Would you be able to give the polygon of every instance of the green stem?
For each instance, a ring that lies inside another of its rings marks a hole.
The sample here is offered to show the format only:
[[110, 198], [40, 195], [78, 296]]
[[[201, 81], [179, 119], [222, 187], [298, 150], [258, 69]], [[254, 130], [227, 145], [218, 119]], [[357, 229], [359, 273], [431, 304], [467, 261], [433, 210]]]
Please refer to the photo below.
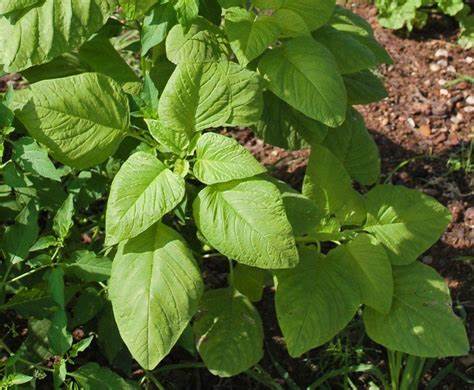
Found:
[[48, 264], [48, 265], [41, 266], [37, 268], [35, 268], [23, 274], [9, 280], [10, 281], [5, 282], [5, 285], [7, 285], [18, 281], [35, 273], [47, 268], [51, 267], [52, 266]]
[[391, 384], [391, 390], [399, 390], [399, 382], [402, 365], [402, 360], [403, 354], [397, 351], [387, 350], [389, 367], [390, 372]]
[[158, 380], [150, 371], [146, 371], [145, 376], [160, 390], [165, 390], [165, 388]]
[[229, 283], [231, 287], [234, 287], [234, 273], [233, 264], [231, 259], [228, 259], [229, 263]]

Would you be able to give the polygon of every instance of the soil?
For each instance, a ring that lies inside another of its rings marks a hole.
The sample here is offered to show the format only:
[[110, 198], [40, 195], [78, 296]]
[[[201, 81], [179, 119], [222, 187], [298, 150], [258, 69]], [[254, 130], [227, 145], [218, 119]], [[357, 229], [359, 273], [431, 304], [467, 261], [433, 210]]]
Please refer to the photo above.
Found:
[[[450, 19], [435, 18], [427, 28], [410, 36], [383, 29], [377, 24], [375, 8], [370, 5], [349, 3], [353, 10], [368, 20], [372, 24], [377, 38], [393, 58], [393, 65], [382, 66], [379, 70], [388, 91], [388, 98], [378, 103], [357, 107], [362, 114], [379, 147], [382, 159], [383, 181], [416, 188], [436, 198], [449, 208], [453, 216], [452, 222], [437, 244], [422, 256], [422, 261], [435, 267], [446, 279], [449, 285], [457, 313], [465, 319], [472, 345], [474, 345], [474, 175], [458, 167], [469, 162], [469, 147], [473, 142], [474, 92], [473, 83], [463, 80], [464, 75], [473, 77], [474, 50], [462, 50], [456, 43], [457, 29]], [[262, 315], [266, 336], [266, 353], [260, 365], [285, 388], [303, 388], [328, 371], [359, 362], [376, 364], [386, 372], [384, 351], [362, 335], [361, 321], [356, 319], [343, 334], [343, 345], [332, 345], [314, 350], [297, 359], [291, 358], [286, 351], [276, 319], [273, 302], [273, 291], [268, 288], [257, 306]], [[305, 150], [289, 152], [266, 144], [254, 137], [249, 129], [231, 132], [245, 146], [276, 176], [299, 188], [302, 182], [309, 152]], [[175, 370], [166, 377], [174, 388], [189, 388], [189, 383], [204, 389], [256, 389], [265, 387], [246, 375], [225, 379], [214, 377], [205, 370]], [[435, 361], [424, 377], [425, 384], [444, 367], [454, 363], [454, 369], [468, 377], [474, 375], [474, 351], [469, 356], [457, 359], [447, 359]], [[226, 263], [217, 261], [205, 273], [217, 284], [225, 284]], [[448, 374], [436, 389], [466, 389], [470, 386], [455, 374]], [[186, 352], [176, 349], [166, 360], [165, 364], [192, 360]], [[356, 387], [362, 389], [369, 387], [370, 377], [365, 374], [350, 375]], [[7, 78], [0, 78], [0, 90], [4, 90]], [[21, 83], [19, 76], [7, 77], [17, 83]], [[328, 385], [336, 387], [340, 377], [336, 379]], [[138, 369], [135, 376], [144, 375]]]

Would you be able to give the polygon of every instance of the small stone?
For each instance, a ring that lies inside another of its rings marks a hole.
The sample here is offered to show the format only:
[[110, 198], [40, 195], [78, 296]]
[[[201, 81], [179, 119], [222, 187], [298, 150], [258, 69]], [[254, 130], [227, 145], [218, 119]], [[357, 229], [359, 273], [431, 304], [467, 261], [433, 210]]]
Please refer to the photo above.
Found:
[[413, 130], [416, 126], [414, 119], [410, 117], [410, 118], [407, 119], [407, 121], [409, 125]]
[[448, 51], [445, 49], [439, 49], [435, 52], [435, 56], [436, 58], [440, 58], [442, 57], [447, 58], [449, 55]]
[[463, 111], [467, 113], [473, 113], [474, 111], [474, 106], [467, 106], [463, 108]]
[[441, 69], [440, 65], [439, 65], [435, 63], [430, 63], [429, 67], [432, 72], [437, 72]]
[[439, 79], [437, 83], [439, 84], [437, 85], [444, 86], [446, 84], [446, 80], [444, 79]]
[[443, 59], [438, 61], [437, 60], [437, 64], [441, 67], [445, 68], [449, 65], [448, 64], [447, 60]]
[[449, 96], [449, 91], [446, 89], [442, 88], [441, 90], [440, 88], [440, 95], [445, 96]]
[[456, 74], [456, 68], [453, 66], [451, 65], [447, 67], [447, 72], [449, 73]]
[[420, 126], [419, 129], [420, 134], [424, 137], [427, 138], [431, 136], [431, 131], [430, 127], [426, 124], [424, 124]]
[[469, 105], [473, 106], [474, 104], [474, 96], [472, 95], [468, 96], [466, 99], [466, 103]]
[[472, 64], [474, 60], [472, 57], [468, 56], [469, 57], [466, 57], [464, 61], [468, 64]]
[[456, 115], [451, 117], [450, 119], [452, 123], [457, 124], [461, 123], [464, 119], [463, 115], [461, 113], [457, 113]]

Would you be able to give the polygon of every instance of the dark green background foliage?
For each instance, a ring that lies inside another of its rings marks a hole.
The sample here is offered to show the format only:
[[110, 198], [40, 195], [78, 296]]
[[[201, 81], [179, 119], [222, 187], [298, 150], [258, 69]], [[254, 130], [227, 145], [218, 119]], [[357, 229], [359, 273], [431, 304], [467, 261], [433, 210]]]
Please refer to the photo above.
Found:
[[[331, 340], [357, 315], [361, 315], [369, 338], [391, 350], [422, 357], [465, 355], [469, 347], [462, 321], [452, 313], [449, 292], [440, 275], [417, 260], [440, 236], [450, 221], [450, 213], [431, 197], [403, 187], [379, 184], [380, 160], [377, 148], [354, 106], [384, 98], [384, 87], [373, 71], [377, 65], [391, 61], [364, 20], [329, 0], [255, 0], [245, 6], [236, 0], [115, 1], [111, 0], [7, 0], [0, 5], [0, 58], [5, 73], [20, 72], [27, 86], [4, 94], [0, 103], [1, 153], [0, 213], [2, 220], [0, 305], [1, 315], [28, 323], [28, 337], [19, 345], [12, 329], [3, 330], [1, 347], [9, 357], [1, 362], [2, 386], [32, 386], [51, 371], [55, 387], [102, 389], [133, 388], [139, 384], [127, 380], [134, 360], [147, 371], [141, 383], [158, 383], [152, 372], [177, 344], [202, 361], [212, 374], [224, 377], [236, 375], [256, 365], [263, 356], [264, 327], [254, 303], [261, 299], [264, 286], [274, 286], [277, 318], [290, 355], [296, 357]], [[271, 177], [266, 170], [239, 142], [218, 132], [220, 128], [251, 127], [265, 142], [288, 149], [312, 148], [301, 192]], [[202, 278], [207, 263], [229, 258], [228, 284], [220, 287]], [[86, 355], [98, 360], [84, 363]]]

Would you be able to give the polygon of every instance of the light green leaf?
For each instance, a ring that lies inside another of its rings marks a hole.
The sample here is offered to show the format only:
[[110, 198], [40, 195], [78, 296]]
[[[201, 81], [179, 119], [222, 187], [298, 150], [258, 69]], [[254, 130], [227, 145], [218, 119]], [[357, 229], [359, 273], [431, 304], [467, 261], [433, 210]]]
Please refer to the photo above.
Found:
[[115, 152], [128, 130], [129, 126], [129, 109], [128, 102], [119, 85], [109, 78], [103, 75], [94, 73], [86, 73], [78, 75], [59, 79], [41, 81], [32, 85], [30, 89], [31, 100], [16, 114], [35, 139], [49, 148], [52, 156], [62, 163], [81, 169], [93, 166], [104, 161]]
[[286, 42], [280, 47], [267, 52], [261, 59], [258, 67], [269, 82], [269, 89], [283, 100], [309, 117], [332, 127], [340, 125], [345, 120], [346, 106], [346, 93], [341, 76], [338, 72], [336, 63], [331, 53], [322, 45], [309, 37], [299, 37]]
[[389, 257], [393, 264], [400, 265], [408, 264], [412, 262], [435, 243], [444, 231], [451, 220], [451, 214], [444, 206], [434, 199], [416, 190], [409, 189], [402, 186], [378, 185], [366, 194], [367, 221], [364, 229], [372, 234], [389, 249]]
[[233, 277], [233, 285], [238, 291], [246, 296], [249, 300], [253, 302], [257, 302], [261, 300], [263, 294], [263, 290], [265, 286], [265, 282], [267, 278], [267, 275], [271, 275], [266, 271], [258, 268], [247, 266], [243, 264], [239, 264], [234, 268]]
[[99, 257], [93, 252], [84, 250], [80, 250], [73, 253], [71, 257], [71, 263], [68, 265], [66, 270], [85, 282], [101, 282], [107, 280], [109, 277], [111, 272], [112, 262], [108, 257]]
[[263, 15], [259, 16], [242, 8], [233, 7], [226, 10], [225, 17], [224, 28], [232, 49], [241, 65], [245, 66], [254, 59], [261, 55], [269, 45], [277, 39], [281, 30], [271, 17]]
[[214, 133], [206, 133], [198, 139], [196, 150], [196, 161], [193, 170], [194, 175], [202, 182], [206, 184], [213, 184], [251, 177], [257, 175], [266, 171], [264, 167], [251, 155], [251, 153], [232, 138]]
[[65, 239], [73, 225], [74, 205], [74, 195], [69, 194], [67, 198], [57, 212], [53, 220], [53, 230], [61, 241]]
[[61, 54], [78, 47], [103, 26], [115, 7], [114, 1], [110, 0], [46, 0], [37, 2], [18, 17], [14, 22], [4, 17], [0, 17], [0, 63], [3, 63], [5, 72], [17, 72], [34, 65], [47, 62]]
[[49, 79], [61, 78], [88, 72], [95, 72], [103, 74], [112, 78], [122, 86], [123, 90], [134, 95], [139, 92], [140, 84], [138, 77], [113, 46], [107, 36], [100, 33], [82, 45], [77, 53], [66, 53], [55, 58], [50, 62], [43, 64], [34, 66], [21, 73], [31, 83]]
[[302, 193], [314, 201], [319, 208], [324, 211], [326, 215], [335, 215], [339, 222], [346, 225], [361, 224], [365, 221], [365, 210], [362, 196], [352, 188], [351, 178], [340, 161], [327, 149], [320, 145], [313, 145], [304, 180]]
[[370, 308], [365, 308], [363, 317], [366, 330], [370, 338], [389, 349], [423, 357], [435, 357], [460, 356], [469, 353], [469, 345], [465, 329], [461, 320], [452, 312], [449, 290], [444, 281], [433, 269], [418, 262], [405, 266], [397, 266], [393, 267], [394, 283], [394, 296], [392, 308], [388, 314], [382, 314]]
[[15, 220], [15, 224], [7, 227], [1, 241], [1, 246], [7, 255], [10, 262], [14, 264], [25, 260], [28, 255], [30, 247], [35, 243], [39, 232], [38, 221], [38, 211], [34, 201], [30, 201], [21, 211], [17, 216]]
[[170, 127], [165, 127], [159, 120], [151, 119], [146, 119], [147, 126], [153, 138], [159, 142], [161, 148], [165, 148], [169, 151], [181, 157], [185, 157], [193, 142], [194, 137], [198, 137], [200, 134], [194, 134], [194, 136], [184, 128], [180, 132]]
[[46, 150], [42, 148], [30, 137], [23, 137], [14, 142], [13, 153], [13, 159], [19, 164], [21, 168], [27, 172], [39, 175], [52, 180], [60, 182], [61, 180], [61, 175], [49, 158]]
[[369, 70], [366, 70], [351, 74], [347, 74], [343, 76], [344, 83], [347, 91], [348, 102], [350, 105], [367, 104], [381, 100], [388, 96], [382, 81]]
[[193, 132], [226, 125], [233, 126], [241, 126], [250, 125], [258, 121], [262, 108], [261, 83], [257, 73], [247, 70], [234, 63], [223, 61], [224, 62], [196, 63], [180, 63], [169, 80], [162, 94], [159, 106], [159, 117], [163, 126], [188, 135], [189, 138]]
[[263, 328], [260, 317], [257, 311], [246, 297], [235, 290], [229, 288], [225, 289], [210, 290], [204, 295], [200, 310], [200, 314], [195, 321], [193, 329], [197, 339], [197, 348], [199, 353], [210, 372], [221, 377], [229, 377], [240, 373], [250, 368], [259, 362], [263, 356]]
[[121, 6], [124, 14], [126, 18], [132, 20], [137, 19], [141, 17], [146, 14], [149, 9], [160, 1], [158, 0], [118, 0], [119, 5]]
[[312, 31], [324, 25], [330, 18], [334, 10], [336, 0], [285, 0], [280, 8], [292, 10], [299, 14], [305, 21], [310, 31]]
[[222, 31], [216, 26], [212, 24], [204, 18], [200, 17], [193, 21], [192, 25], [186, 28], [180, 25], [175, 25], [170, 31], [166, 40], [166, 54], [168, 59], [172, 62], [176, 64], [183, 62], [191, 62], [191, 63], [223, 60], [227, 58], [227, 43]]
[[106, 239], [107, 245], [113, 245], [123, 240], [134, 237], [143, 232], [169, 212], [180, 202], [185, 193], [184, 180], [167, 168], [162, 162], [152, 155], [144, 152], [137, 152], [128, 158], [113, 180], [107, 205], [106, 220]]
[[295, 190], [286, 183], [275, 179], [270, 179], [278, 188], [281, 194], [287, 216], [290, 223], [293, 229], [295, 236], [299, 236], [314, 235], [321, 227], [324, 217], [324, 213], [312, 200]]
[[280, 35], [285, 38], [291, 37], [304, 36], [309, 36], [311, 32], [308, 27], [303, 17], [296, 12], [292, 10], [286, 9], [278, 9], [278, 10], [272, 14], [272, 18], [276, 23], [280, 29], [281, 33]]
[[264, 97], [264, 107], [261, 119], [257, 124], [254, 129], [257, 136], [262, 138], [266, 143], [286, 149], [297, 150], [309, 147], [313, 144], [321, 143], [328, 133], [328, 128], [320, 122], [314, 120], [307, 117], [289, 105], [269, 91], [265, 91], [263, 95]]
[[159, 4], [153, 8], [145, 18], [143, 24], [141, 38], [142, 49], [141, 50], [141, 55], [145, 56], [151, 48], [165, 41], [166, 36], [171, 28], [176, 22], [176, 14], [172, 5], [170, 2], [163, 4]]
[[139, 386], [128, 382], [117, 374], [106, 367], [102, 367], [95, 363], [86, 363], [74, 371], [74, 379], [78, 382], [82, 389], [87, 390], [126, 390], [139, 389]]
[[365, 19], [345, 8], [340, 6], [336, 6], [335, 11], [329, 23], [330, 26], [337, 30], [346, 34], [350, 34], [351, 37], [357, 40], [371, 50], [379, 64], [384, 63], [389, 64], [393, 63], [392, 59], [385, 49], [378, 43], [374, 36], [373, 31], [369, 23]]
[[376, 144], [365, 126], [363, 117], [354, 109], [350, 109], [347, 114], [346, 121], [340, 126], [331, 130], [327, 135], [323, 143], [323, 145], [327, 148], [341, 161], [345, 168], [352, 178], [362, 184], [367, 185], [373, 184], [379, 179], [381, 167], [380, 155]]
[[326, 258], [315, 250], [304, 248], [300, 249], [300, 263], [295, 269], [278, 271], [275, 273], [277, 280], [277, 287], [275, 299], [277, 318], [291, 356], [297, 357], [311, 349], [321, 345], [329, 341], [349, 323], [361, 302], [357, 286], [352, 280], [352, 276], [347, 268], [340, 262], [335, 259]]
[[49, 236], [43, 236], [38, 239], [30, 249], [30, 252], [38, 251], [43, 250], [49, 248], [58, 244], [58, 242], [57, 238], [51, 235], [47, 235]]
[[324, 26], [313, 33], [314, 39], [325, 46], [333, 54], [341, 74], [355, 73], [356, 72], [374, 67], [379, 63], [372, 51], [366, 46], [353, 37], [351, 33], [340, 31], [330, 26]]
[[363, 303], [380, 312], [384, 313], [388, 313], [392, 304], [393, 290], [393, 285], [392, 270], [390, 261], [384, 248], [377, 241], [367, 234], [359, 234], [356, 238], [345, 244], [339, 246], [329, 252], [328, 261], [339, 261], [344, 267], [348, 269], [359, 288], [361, 298]]
[[11, 13], [21, 11], [25, 9], [33, 6], [42, 1], [43, 0], [3, 0], [1, 4], [0, 5], [0, 15], [7, 15]]
[[169, 352], [178, 339], [197, 309], [203, 288], [200, 272], [189, 250], [179, 234], [161, 223], [157, 223], [138, 236], [120, 245], [113, 263], [112, 274], [109, 284], [109, 291], [118, 328], [123, 339], [134, 358], [146, 369], [153, 369]]
[[174, 4], [174, 8], [176, 11], [176, 15], [178, 20], [181, 25], [187, 27], [192, 21], [198, 17], [199, 9], [199, 4], [200, 4], [199, 0], [177, 0]]
[[235, 181], [208, 186], [199, 193], [193, 204], [193, 212], [196, 223], [200, 231], [212, 246], [226, 256], [248, 265], [263, 268], [272, 269], [294, 267], [298, 261], [298, 256], [291, 226], [287, 218], [280, 193], [273, 183], [263, 180], [254, 178], [241, 181]]

